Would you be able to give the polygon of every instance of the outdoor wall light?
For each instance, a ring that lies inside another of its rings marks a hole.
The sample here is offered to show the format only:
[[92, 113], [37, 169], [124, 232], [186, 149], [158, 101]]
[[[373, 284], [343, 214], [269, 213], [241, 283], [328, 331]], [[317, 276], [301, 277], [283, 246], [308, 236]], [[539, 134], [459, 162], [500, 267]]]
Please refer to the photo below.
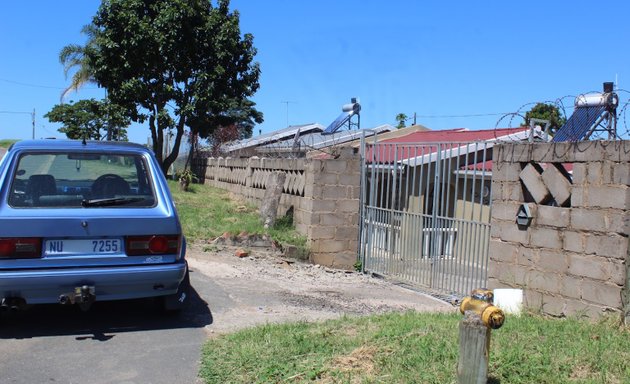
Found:
[[520, 226], [524, 227], [528, 227], [531, 223], [534, 216], [535, 207], [530, 204], [522, 204], [519, 208], [516, 218], [516, 223]]

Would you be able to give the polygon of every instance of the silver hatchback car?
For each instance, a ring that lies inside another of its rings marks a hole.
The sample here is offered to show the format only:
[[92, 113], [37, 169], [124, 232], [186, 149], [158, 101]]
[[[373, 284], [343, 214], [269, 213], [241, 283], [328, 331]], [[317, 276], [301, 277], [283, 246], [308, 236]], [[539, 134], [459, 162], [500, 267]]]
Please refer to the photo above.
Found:
[[86, 310], [94, 301], [160, 297], [166, 310], [180, 310], [188, 301], [189, 279], [185, 257], [186, 243], [167, 183], [152, 152], [142, 146], [129, 143], [56, 140], [19, 141], [10, 147], [0, 163], [0, 305], [4, 308], [19, 308], [25, 305], [46, 303], [77, 304]]

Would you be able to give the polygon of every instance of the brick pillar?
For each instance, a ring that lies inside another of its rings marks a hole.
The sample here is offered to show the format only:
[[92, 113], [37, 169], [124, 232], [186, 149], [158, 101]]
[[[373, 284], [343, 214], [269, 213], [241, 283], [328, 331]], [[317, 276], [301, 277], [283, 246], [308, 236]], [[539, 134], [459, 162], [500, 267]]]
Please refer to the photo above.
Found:
[[307, 172], [305, 194], [306, 200], [302, 208], [306, 216], [308, 245], [311, 252], [311, 261], [318, 264], [345, 269], [352, 269], [356, 261], [357, 256], [360, 184], [360, 170], [359, 155], [353, 153], [352, 147], [342, 150], [338, 158], [330, 159], [313, 159], [307, 160]]
[[626, 255], [625, 266], [625, 272], [626, 276], [625, 285], [624, 289], [622, 293], [623, 297], [623, 318], [625, 326], [630, 326], [630, 253]]
[[[628, 242], [628, 218], [630, 214], [630, 141], [589, 141], [573, 143], [503, 144], [495, 146], [493, 161], [493, 203], [488, 284], [490, 288], [512, 287], [524, 289], [525, 304], [535, 310], [555, 316], [570, 316], [577, 315], [595, 318], [612, 312], [621, 314], [626, 323], [630, 322], [630, 248]], [[521, 205], [526, 203], [534, 214], [529, 226], [518, 225], [515, 219]]]

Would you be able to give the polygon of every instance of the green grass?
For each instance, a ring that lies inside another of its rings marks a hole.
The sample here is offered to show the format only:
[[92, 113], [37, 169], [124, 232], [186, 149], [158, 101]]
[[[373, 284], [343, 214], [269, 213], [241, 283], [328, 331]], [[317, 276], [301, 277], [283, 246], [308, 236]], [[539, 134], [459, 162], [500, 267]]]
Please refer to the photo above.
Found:
[[306, 238], [298, 233], [287, 218], [282, 217], [278, 218], [275, 227], [268, 230], [264, 228], [259, 216], [258, 208], [251, 204], [234, 200], [227, 191], [199, 184], [191, 184], [189, 191], [185, 192], [180, 190], [177, 182], [169, 180], [169, 184], [186, 237], [192, 241], [213, 239], [227, 232], [233, 235], [237, 235], [243, 232], [250, 234], [267, 234], [277, 241], [298, 246], [304, 248], [306, 244]]
[[[203, 349], [200, 377], [208, 383], [455, 383], [458, 352], [458, 327], [461, 316], [457, 314], [429, 314], [405, 313], [359, 318], [347, 318], [319, 323], [299, 323], [262, 326], [214, 338], [208, 341]], [[618, 327], [611, 319], [595, 323], [573, 319], [551, 319], [533, 315], [509, 317], [502, 328], [492, 332], [489, 374], [491, 383], [630, 383], [630, 329]], [[186, 236], [192, 240], [212, 239], [226, 232], [260, 234], [266, 233], [260, 221], [257, 208], [246, 203], [234, 201], [226, 191], [202, 185], [191, 185], [191, 192], [180, 191], [175, 181], [169, 181]], [[276, 228], [268, 233], [276, 239], [303, 246], [305, 239], [293, 230], [289, 220], [280, 219]]]
[[0, 148], [7, 148], [19, 140], [15, 139], [0, 139]]
[[[204, 345], [200, 375], [206, 383], [302, 383], [309, 382], [338, 383], [455, 383], [458, 352], [458, 327], [461, 316], [457, 314], [428, 314], [406, 313], [360, 318], [348, 318], [320, 323], [304, 323], [277, 325], [266, 325], [211, 339]], [[630, 331], [607, 321], [594, 324], [574, 319], [558, 320], [529, 315], [509, 318], [501, 329], [492, 331], [489, 382], [498, 383], [630, 383]]]

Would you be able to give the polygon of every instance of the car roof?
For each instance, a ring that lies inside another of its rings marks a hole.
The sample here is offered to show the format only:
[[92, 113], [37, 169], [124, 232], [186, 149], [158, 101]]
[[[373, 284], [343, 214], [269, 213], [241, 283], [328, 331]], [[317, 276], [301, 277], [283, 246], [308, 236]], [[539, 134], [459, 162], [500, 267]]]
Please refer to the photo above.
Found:
[[68, 140], [46, 139], [42, 139], [40, 140], [25, 140], [14, 143], [9, 149], [9, 151], [16, 150], [100, 150], [105, 151], [122, 150], [126, 150], [142, 152], [147, 152], [150, 150], [142, 145], [136, 143], [115, 141], [92, 141]]

